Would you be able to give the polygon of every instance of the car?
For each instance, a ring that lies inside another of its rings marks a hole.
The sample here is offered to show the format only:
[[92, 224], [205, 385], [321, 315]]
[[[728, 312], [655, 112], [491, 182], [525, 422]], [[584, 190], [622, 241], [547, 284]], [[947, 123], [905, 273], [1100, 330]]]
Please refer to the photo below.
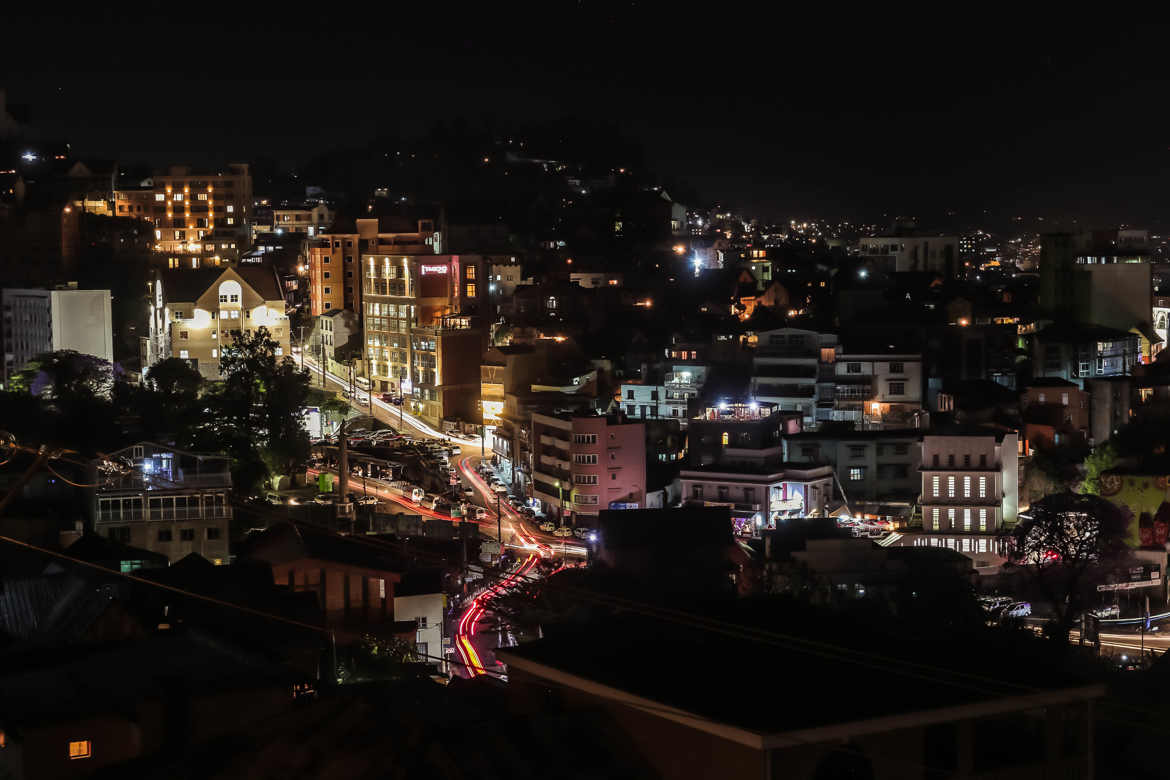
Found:
[[1017, 619], [1030, 616], [1032, 611], [1030, 603], [1026, 602], [1017, 602], [1005, 608], [998, 616], [1001, 621], [1006, 620]]
[[361, 506], [376, 506], [380, 500], [376, 496], [364, 495], [356, 498], [355, 503]]
[[487, 512], [485, 508], [481, 507], [475, 507], [474, 512], [474, 518], [477, 520], [487, 520]]
[[535, 519], [536, 515], [535, 511], [530, 507], [525, 506], [517, 509], [517, 511], [519, 514], [527, 519]]
[[323, 505], [328, 505], [335, 502], [336, 498], [333, 494], [325, 493], [319, 493], [312, 499], [315, 503]]
[[412, 489], [410, 499], [415, 503], [421, 503], [424, 499], [426, 495], [424, 489], [416, 487]]
[[551, 522], [546, 521], [539, 526], [540, 530], [544, 532], [551, 533], [556, 530], [556, 526]]
[[554, 536], [559, 537], [568, 537], [573, 535], [573, 528], [566, 526], [562, 526], [557, 528], [553, 532]]
[[1088, 614], [1099, 619], [1103, 619], [1120, 618], [1120, 612], [1119, 605], [1114, 604], [1100, 607], [1086, 611]]
[[591, 529], [583, 527], [577, 527], [572, 530], [575, 537], [582, 539], [588, 539], [591, 533], [592, 533]]
[[450, 444], [447, 448], [448, 453], [451, 455], [456, 455], [461, 454], [461, 449], [459, 445], [454, 444]]
[[284, 500], [276, 493], [269, 492], [265, 494], [265, 501], [270, 504], [276, 505], [285, 504]]
[[472, 497], [476, 494], [474, 488], [470, 487], [464, 487], [462, 490], [462, 494], [466, 497]]

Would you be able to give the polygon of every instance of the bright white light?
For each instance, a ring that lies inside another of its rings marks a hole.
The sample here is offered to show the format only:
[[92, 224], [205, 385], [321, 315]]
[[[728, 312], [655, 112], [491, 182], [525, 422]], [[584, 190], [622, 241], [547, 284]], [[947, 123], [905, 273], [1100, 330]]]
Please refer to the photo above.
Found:
[[725, 410], [729, 407], [726, 401], [721, 401], [717, 407], [721, 410]]
[[22, 159], [28, 162], [32, 162], [37, 160], [38, 156], [35, 152], [31, 151], [26, 151], [21, 155]]
[[753, 411], [757, 411], [759, 407], [757, 402], [752, 400], [749, 404], [749, 408]]
[[863, 268], [859, 272], [859, 276], [863, 279], [867, 278], [868, 274], [868, 270]]

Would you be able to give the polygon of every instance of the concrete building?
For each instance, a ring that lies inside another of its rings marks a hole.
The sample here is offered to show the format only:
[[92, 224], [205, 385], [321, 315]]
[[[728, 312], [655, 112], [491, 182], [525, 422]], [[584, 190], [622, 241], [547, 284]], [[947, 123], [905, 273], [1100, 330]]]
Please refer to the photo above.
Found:
[[1089, 405], [1090, 419], [1089, 424], [1090, 444], [1094, 446], [1108, 441], [1121, 427], [1131, 422], [1134, 415], [1133, 411], [1135, 379], [1126, 375], [1086, 379], [1082, 382], [1089, 395]]
[[1042, 237], [1039, 304], [1055, 318], [1074, 320], [1127, 331], [1134, 330], [1148, 339], [1153, 336], [1153, 316], [1150, 305], [1153, 293], [1149, 246], [1145, 231], [1113, 230], [1050, 234]]
[[230, 344], [236, 333], [250, 333], [263, 326], [277, 343], [276, 354], [278, 358], [290, 354], [290, 328], [278, 280], [272, 267], [250, 265], [233, 268], [207, 268], [190, 271], [169, 271], [158, 274], [152, 281], [149, 331], [142, 344], [142, 362], [144, 369], [161, 359], [176, 357], [186, 360], [207, 379], [220, 379], [219, 362], [221, 349]]
[[390, 255], [433, 255], [439, 252], [440, 239], [435, 220], [427, 216], [388, 216], [352, 219], [339, 217], [315, 239], [309, 240], [309, 263], [310, 305], [313, 316], [330, 309], [347, 308], [362, 311], [363, 276], [362, 267], [363, 258], [384, 257]]
[[28, 362], [40, 354], [60, 350], [72, 350], [110, 362], [114, 361], [110, 290], [46, 289], [22, 289], [6, 288], [0, 291], [0, 342], [3, 348], [2, 385], [7, 388], [10, 377], [20, 372]]
[[833, 419], [830, 401], [834, 396], [836, 370], [834, 366], [839, 346], [837, 334], [797, 328], [782, 328], [758, 333], [758, 345], [753, 359], [752, 396], [758, 400], [776, 404], [779, 409], [801, 412], [804, 429], [813, 430], [820, 421]]
[[859, 254], [864, 261], [887, 273], [896, 272], [930, 271], [952, 279], [962, 271], [959, 262], [959, 240], [957, 236], [938, 236], [886, 235], [859, 239]]
[[[644, 620], [620, 636], [571, 634], [496, 651], [509, 670], [509, 690], [547, 706], [598, 714], [630, 740], [653, 776], [684, 780], [718, 777], [722, 780], [811, 780], [846, 777], [911, 780], [940, 777], [993, 779], [1044, 777], [1092, 778], [1097, 757], [1093, 741], [1096, 702], [1106, 695], [1104, 684], [1085, 686], [1053, 669], [1014, 673], [1012, 693], [972, 693], [945, 683], [995, 654], [991, 647], [942, 638], [917, 648], [932, 653], [954, 673], [939, 670], [938, 683], [925, 683], [897, 670], [904, 665], [896, 662], [881, 672], [785, 646], [728, 638], [720, 634]], [[778, 667], [795, 671], [789, 675], [761, 675], [734, 709], [722, 700], [741, 683], [742, 672], [732, 662], [710, 672], [702, 682], [678, 684], [686, 669], [681, 659], [701, 657], [716, 644], [733, 659], [767, 658]], [[822, 693], [830, 689], [866, 689], [866, 709], [843, 708]], [[672, 659], [632, 674], [623, 660], [651, 657], [664, 646], [672, 648]], [[789, 697], [802, 703], [797, 707], [777, 707], [772, 703]]]
[[312, 319], [313, 329], [305, 346], [310, 356], [329, 371], [343, 377], [348, 377], [352, 380], [365, 375], [364, 362], [365, 351], [362, 345], [362, 327], [357, 314], [347, 309], [331, 309]]
[[1090, 393], [1082, 389], [1075, 383], [1059, 378], [1037, 377], [1028, 384], [1020, 398], [1020, 404], [1025, 426], [1024, 437], [1030, 448], [1045, 448], [1060, 445], [1086, 442], [1090, 437]]
[[645, 426], [640, 423], [628, 423], [618, 417], [562, 415], [532, 413], [532, 447], [533, 497], [539, 499], [545, 512], [560, 519], [562, 525], [596, 527], [600, 509], [636, 509], [644, 507], [646, 502], [646, 469]]
[[833, 367], [833, 386], [831, 398], [818, 398], [818, 406], [831, 404], [830, 420], [849, 421], [860, 427], [870, 429], [924, 428], [927, 420], [923, 412], [922, 353], [903, 352], [892, 345], [887, 351], [871, 345], [857, 345], [846, 343], [836, 355]]
[[[416, 625], [414, 649], [423, 662], [433, 662], [445, 656], [445, 649], [451, 638], [445, 636], [444, 626], [448, 599], [442, 587], [442, 578], [439, 572], [423, 571], [406, 573], [395, 589], [393, 600], [393, 615], [396, 622], [414, 620]], [[440, 661], [440, 671], [446, 672], [446, 661]]]
[[1137, 333], [1099, 325], [1061, 322], [1049, 325], [1035, 334], [1032, 341], [1033, 369], [1035, 373], [1072, 381], [1084, 386], [1086, 379], [1130, 375], [1141, 360], [1139, 337]]
[[[128, 460], [132, 467], [129, 473], [102, 480], [93, 493], [92, 520], [95, 532], [119, 542], [165, 555], [173, 563], [194, 552], [217, 564], [228, 563], [230, 525], [232, 516], [230, 463], [228, 456], [192, 453], [150, 442], [142, 442], [111, 454], [111, 458]], [[90, 469], [97, 483], [97, 462]]]
[[989, 429], [950, 434], [927, 434], [922, 439], [921, 496], [924, 538], [917, 541], [934, 546], [946, 546], [968, 555], [986, 554], [997, 546], [997, 535], [1003, 528], [1015, 526], [1018, 509], [1018, 443], [1016, 433]]
[[311, 238], [322, 233], [332, 225], [336, 214], [324, 203], [319, 202], [272, 208], [273, 219], [271, 229], [277, 233], [299, 233]]
[[144, 181], [138, 187], [114, 190], [115, 215], [146, 219], [155, 226], [155, 252], [167, 257], [168, 268], [196, 268], [208, 265], [222, 265], [235, 259], [250, 239], [246, 228], [252, 207], [252, 178], [247, 164], [235, 163], [220, 171], [195, 171], [185, 166], [175, 166]]
[[522, 266], [517, 262], [515, 257], [510, 257], [507, 262], [492, 262], [488, 268], [489, 278], [489, 292], [492, 296], [494, 301], [510, 298], [514, 294], [517, 287], [534, 284], [532, 277], [524, 279]]
[[913, 431], [857, 431], [849, 433], [806, 432], [783, 437], [783, 460], [797, 466], [820, 464], [829, 465], [836, 474], [841, 491], [841, 505], [854, 517], [870, 516], [890, 521], [909, 520], [920, 492], [921, 434]]
[[751, 535], [787, 517], [825, 513], [833, 492], [831, 467], [819, 464], [787, 464], [783, 458], [783, 435], [800, 433], [801, 415], [795, 412], [782, 412], [773, 404], [753, 402], [748, 404], [722, 404], [707, 408], [691, 420], [688, 435], [688, 464], [680, 473], [682, 500], [685, 504], [729, 506], [737, 533]]

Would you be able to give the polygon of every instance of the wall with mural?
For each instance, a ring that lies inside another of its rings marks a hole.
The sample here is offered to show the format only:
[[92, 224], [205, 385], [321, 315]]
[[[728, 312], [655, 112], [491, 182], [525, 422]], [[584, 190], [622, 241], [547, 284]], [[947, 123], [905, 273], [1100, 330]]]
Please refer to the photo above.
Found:
[[1106, 471], [1100, 478], [1101, 496], [1123, 510], [1131, 519], [1127, 541], [1132, 547], [1166, 544], [1170, 527], [1170, 481], [1166, 475], [1121, 474]]

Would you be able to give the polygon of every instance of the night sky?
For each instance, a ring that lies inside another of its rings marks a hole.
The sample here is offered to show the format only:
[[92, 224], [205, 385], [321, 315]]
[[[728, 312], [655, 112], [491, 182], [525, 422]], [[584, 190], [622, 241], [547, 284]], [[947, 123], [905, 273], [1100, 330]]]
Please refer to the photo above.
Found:
[[26, 7], [13, 17], [0, 59], [10, 102], [31, 104], [38, 130], [70, 140], [80, 154], [150, 162], [246, 160], [264, 153], [294, 163], [327, 149], [363, 144], [389, 127], [406, 136], [442, 118], [535, 120], [575, 115], [610, 121], [643, 143], [656, 171], [684, 181], [710, 199], [762, 216], [880, 219], [895, 212], [937, 222], [950, 210], [965, 220], [1064, 215], [1101, 225], [1121, 221], [1160, 228], [1170, 197], [1162, 181], [1170, 161], [1166, 103], [1170, 61], [1162, 51], [1166, 29], [1117, 25], [1105, 19], [1034, 22], [990, 13], [976, 22], [965, 9], [932, 16], [883, 6], [884, 14], [862, 17], [836, 3], [823, 14], [761, 14], [758, 5], [602, 3], [478, 4], [478, 10], [430, 2], [384, 4], [377, 13], [340, 3], [287, 4], [244, 15], [213, 4], [207, 22], [186, 22], [193, 4], [166, 4], [185, 21], [175, 26], [160, 12], [98, 11], [87, 17], [51, 17]]

